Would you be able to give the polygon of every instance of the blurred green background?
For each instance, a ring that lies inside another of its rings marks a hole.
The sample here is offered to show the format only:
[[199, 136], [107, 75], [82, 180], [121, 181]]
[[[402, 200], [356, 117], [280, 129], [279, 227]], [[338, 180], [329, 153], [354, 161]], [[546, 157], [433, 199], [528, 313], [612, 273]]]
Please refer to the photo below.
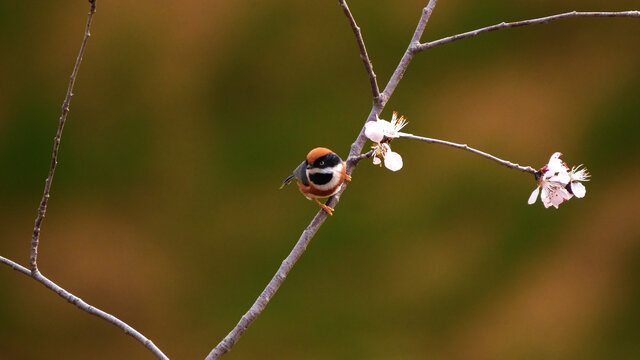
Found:
[[[393, 109], [409, 117], [408, 132], [465, 143], [523, 165], [542, 166], [553, 152], [562, 150], [569, 165], [586, 164], [593, 176], [584, 199], [564, 203], [559, 210], [526, 204], [535, 179], [464, 151], [398, 139], [392, 147], [404, 157], [405, 167], [397, 174], [362, 162], [333, 217], [326, 222], [269, 306], [225, 359], [631, 359], [640, 358], [640, 116], [640, 20], [582, 18], [492, 33], [433, 49], [416, 56], [382, 116], [388, 119]], [[370, 91], [352, 32], [337, 1], [98, 1], [98, 9], [72, 101], [39, 250], [41, 271], [66, 289], [134, 326], [174, 359], [201, 359], [227, 334], [260, 293], [318, 209], [293, 187], [278, 191], [281, 182], [313, 146], [326, 146], [345, 157], [371, 106]], [[0, 254], [26, 265], [31, 233], [48, 166], [61, 106], [88, 12], [87, 1], [44, 2], [2, 1], [0, 11]], [[5, 266], [0, 269], [0, 359], [152, 359], [151, 353], [110, 324], [81, 312], [48, 290]], [[423, 37], [423, 42], [488, 25], [575, 10], [638, 10], [638, 1], [440, 1]], [[409, 42], [425, 1], [353, 1], [348, 2], [360, 26], [381, 85], [385, 84]]]

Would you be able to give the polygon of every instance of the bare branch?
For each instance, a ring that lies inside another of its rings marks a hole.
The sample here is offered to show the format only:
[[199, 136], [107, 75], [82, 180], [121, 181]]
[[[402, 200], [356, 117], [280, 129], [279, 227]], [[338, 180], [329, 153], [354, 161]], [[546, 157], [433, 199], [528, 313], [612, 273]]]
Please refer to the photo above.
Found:
[[[304, 252], [312, 238], [326, 219], [327, 215], [325, 211], [320, 210], [302, 234], [293, 249], [283, 262], [276, 273], [248, 311], [242, 317], [238, 323], [231, 331], [207, 356], [206, 360], [219, 359], [230, 350], [255, 319], [259, 316], [275, 293], [284, 281], [294, 265]], [[420, 44], [420, 39], [438, 0], [430, 0], [427, 6], [423, 9], [421, 17], [408, 47], [385, 88], [373, 105], [365, 123], [376, 120], [384, 108], [388, 100], [397, 87], [414, 55], [427, 48], [435, 46], [462, 38], [474, 36], [478, 34], [462, 34], [453, 39], [446, 38], [433, 43]], [[437, 143], [459, 148], [472, 152], [497, 162], [505, 166], [529, 173], [536, 173], [532, 167], [524, 167], [501, 159], [463, 144], [458, 144], [441, 140], [420, 137], [404, 133], [402, 137], [414, 139], [430, 143]], [[374, 100], [376, 97], [375, 75], [368, 57], [361, 34], [344, 0], [338, 0], [348, 18], [360, 47], [361, 55], [371, 81]], [[364, 135], [364, 125], [352, 146], [347, 161], [347, 173], [351, 175], [359, 161], [372, 156], [372, 152], [361, 154], [367, 139]], [[530, 20], [534, 23], [550, 21], [559, 18], [577, 16], [638, 16], [636, 11], [625, 15], [616, 15], [619, 13], [596, 13], [600, 15], [583, 15], [588, 13], [568, 13], [542, 19]], [[348, 184], [345, 182], [337, 194], [328, 199], [327, 205], [335, 208]], [[494, 30], [500, 28], [526, 25], [527, 24], [498, 24], [496, 29], [480, 29], [478, 33]]]
[[62, 110], [56, 135], [54, 141], [52, 156], [49, 172], [45, 184], [43, 197], [40, 203], [32, 237], [30, 256], [30, 270], [6, 258], [0, 256], [0, 262], [30, 277], [40, 283], [83, 311], [103, 319], [115, 325], [140, 342], [152, 352], [159, 359], [169, 359], [155, 344], [129, 325], [112, 315], [106, 312], [88, 304], [47, 278], [39, 272], [37, 265], [37, 252], [39, 243], [40, 229], [45, 216], [53, 178], [57, 162], [58, 152], [61, 140], [61, 136], [69, 109], [70, 100], [73, 95], [73, 89], [80, 65], [90, 33], [90, 28], [96, 9], [96, 0], [89, 0], [90, 6], [83, 39], [70, 79], [65, 98], [62, 105]]
[[239, 322], [232, 330], [207, 356], [206, 360], [218, 359], [228, 352], [256, 318], [259, 316], [275, 293], [279, 288], [286, 278], [289, 272], [304, 252], [310, 241], [328, 216], [324, 210], [320, 210], [308, 226], [303, 232], [298, 241], [288, 256], [284, 260], [276, 273], [248, 311], [242, 317]]
[[375, 152], [372, 150], [368, 152], [354, 157], [349, 157], [346, 162], [349, 164], [352, 164], [352, 166], [357, 166], [358, 163], [362, 160], [367, 158], [371, 158]]
[[27, 276], [31, 276], [31, 271], [28, 269], [8, 259], [1, 256], [0, 257], [0, 263], [2, 263], [12, 268], [17, 271], [21, 272]]
[[380, 94], [376, 76], [373, 70], [373, 66], [369, 58], [360, 29], [356, 23], [354, 18], [348, 6], [344, 0], [339, 0], [340, 5], [343, 9], [343, 10], [349, 21], [352, 29], [355, 35], [360, 51], [360, 56], [364, 64], [366, 70], [369, 75], [370, 82], [374, 101], [378, 101]]
[[541, 24], [561, 19], [576, 17], [640, 17], [640, 11], [605, 12], [579, 12], [575, 11], [539, 18], [508, 23], [504, 22], [494, 25], [467, 32], [451, 36], [437, 40], [421, 44], [416, 49], [417, 53], [421, 51], [458, 40], [467, 38], [474, 37], [480, 34], [496, 30], [536, 24]]
[[502, 165], [528, 173], [535, 174], [537, 171], [530, 166], [524, 167], [519, 165], [499, 158], [487, 153], [468, 146], [469, 145], [455, 143], [443, 140], [418, 136], [411, 134], [404, 133], [400, 133], [400, 138], [412, 139], [425, 142], [430, 143], [440, 144], [453, 147], [460, 149], [466, 150], [494, 161]]
[[61, 297], [82, 310], [105, 320], [113, 324], [123, 330], [126, 334], [131, 336], [140, 342], [146, 347], [159, 359], [168, 360], [168, 358], [154, 343], [132, 327], [114, 316], [93, 306], [90, 305], [53, 282], [41, 274], [38, 270], [34, 271], [28, 269], [6, 258], [0, 256], [0, 262], [34, 279], [56, 293]]
[[[327, 214], [324, 210], [320, 210], [301, 235], [298, 241], [288, 256], [284, 260], [276, 273], [250, 308], [242, 317], [238, 323], [229, 333], [207, 356], [205, 360], [212, 360], [219, 359], [230, 350], [246, 330], [261, 313], [284, 281], [289, 272], [304, 252], [313, 237], [327, 218]], [[385, 94], [389, 95], [393, 92], [413, 55], [412, 46], [417, 45], [430, 15], [437, 0], [430, 0], [422, 15], [409, 47], [385, 89]], [[366, 139], [363, 126], [358, 136], [352, 145], [347, 163], [347, 173], [351, 174], [361, 159], [372, 156], [372, 152], [361, 155]], [[380, 101], [375, 100], [366, 122], [375, 120], [386, 104], [388, 97], [381, 94]], [[327, 206], [334, 207], [338, 203], [342, 194], [346, 188], [348, 182], [345, 182], [337, 194], [328, 199]], [[399, 71], [400, 67], [404, 70]]]
[[91, 22], [96, 9], [95, 0], [90, 0], [90, 9], [88, 16], [83, 40], [71, 75], [70, 80], [64, 101], [62, 105], [62, 112], [59, 121], [59, 126], [54, 141], [52, 156], [49, 172], [45, 184], [43, 196], [38, 209], [38, 214], [35, 220], [34, 228], [31, 242], [30, 259], [30, 267], [32, 272], [37, 272], [37, 255], [41, 225], [44, 219], [46, 213], [47, 205], [50, 195], [51, 186], [57, 162], [57, 158], [63, 129], [69, 109], [70, 100], [73, 95], [72, 91], [74, 86], [78, 71], [90, 33]]

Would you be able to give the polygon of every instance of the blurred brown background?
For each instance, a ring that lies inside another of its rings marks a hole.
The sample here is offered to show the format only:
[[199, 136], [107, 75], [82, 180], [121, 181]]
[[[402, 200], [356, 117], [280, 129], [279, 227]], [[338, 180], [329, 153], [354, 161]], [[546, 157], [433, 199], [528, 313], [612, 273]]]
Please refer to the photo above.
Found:
[[[586, 164], [593, 175], [585, 198], [564, 203], [559, 210], [526, 205], [535, 179], [463, 151], [398, 139], [393, 148], [404, 156], [405, 167], [396, 174], [363, 161], [332, 218], [326, 222], [269, 306], [225, 359], [640, 359], [640, 144], [640, 20], [582, 18], [492, 33], [426, 51], [415, 58], [384, 112], [387, 119], [395, 109], [409, 118], [408, 132], [465, 143], [518, 163], [540, 168], [554, 151], [562, 151], [569, 165]], [[81, 298], [117, 316], [149, 337], [172, 359], [202, 359], [237, 322], [274, 273], [318, 208], [291, 187], [279, 192], [280, 183], [314, 146], [328, 146], [344, 157], [370, 109], [370, 90], [353, 35], [337, 1], [98, 1], [98, 9], [72, 101], [39, 252], [42, 272]], [[60, 109], [89, 8], [86, 1], [44, 2], [2, 1], [0, 11], [0, 254], [26, 265], [33, 222], [47, 172]], [[81, 312], [48, 290], [5, 266], [0, 269], [0, 359], [152, 359], [147, 349], [110, 324]], [[440, 1], [423, 37], [423, 42], [488, 25], [575, 10], [638, 10], [638, 1]], [[406, 47], [426, 1], [353, 1], [348, 2], [362, 30], [381, 86], [385, 84]]]

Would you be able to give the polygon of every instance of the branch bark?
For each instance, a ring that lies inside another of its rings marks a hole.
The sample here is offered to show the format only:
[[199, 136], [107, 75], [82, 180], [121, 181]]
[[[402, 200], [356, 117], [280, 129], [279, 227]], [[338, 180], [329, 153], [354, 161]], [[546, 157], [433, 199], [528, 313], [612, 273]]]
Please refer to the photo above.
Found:
[[45, 216], [50, 193], [51, 186], [57, 163], [58, 152], [61, 140], [62, 133], [69, 109], [70, 101], [73, 94], [72, 92], [85, 49], [88, 40], [90, 36], [90, 28], [94, 14], [96, 10], [96, 0], [90, 0], [90, 12], [89, 10], [84, 36], [81, 45], [70, 79], [67, 91], [62, 106], [62, 110], [57, 131], [54, 142], [51, 161], [48, 175], [45, 181], [45, 185], [42, 199], [38, 208], [38, 214], [35, 220], [31, 243], [30, 258], [30, 268], [33, 273], [37, 273], [37, 258], [39, 241], [41, 226]]
[[583, 12], [574, 11], [565, 13], [539, 18], [532, 19], [513, 22], [504, 22], [494, 25], [459, 34], [418, 45], [415, 51], [420, 52], [430, 48], [450, 43], [454, 41], [472, 37], [488, 32], [498, 30], [529, 25], [540, 24], [562, 19], [577, 17], [640, 17], [640, 11], [603, 12]]
[[[397, 87], [414, 55], [424, 50], [460, 39], [499, 29], [541, 23], [564, 18], [580, 16], [596, 16], [607, 17], [619, 16], [638, 17], [638, 11], [614, 13], [601, 12], [597, 13], [573, 12], [520, 22], [510, 23], [503, 23], [471, 32], [456, 35], [429, 43], [419, 43], [432, 12], [437, 4], [437, 0], [431, 0], [423, 10], [409, 45], [384, 90], [376, 99], [376, 78], [359, 29], [345, 1], [338, 0], [350, 23], [359, 46], [362, 59], [369, 77], [374, 97], [374, 102], [365, 123], [376, 120], [384, 108], [388, 100]], [[324, 211], [320, 210], [304, 231], [296, 244], [266, 287], [251, 307], [242, 317], [238, 323], [229, 333], [207, 356], [205, 360], [212, 360], [219, 359], [232, 348], [237, 341], [263, 310], [284, 281], [289, 272], [306, 249], [309, 243], [328, 216]], [[535, 173], [534, 169], [530, 167], [523, 167], [470, 147], [465, 144], [460, 144], [406, 134], [404, 137], [426, 142], [437, 143], [460, 148], [475, 153], [504, 165], [524, 172]], [[371, 152], [361, 155], [366, 139], [363, 126], [359, 134], [351, 147], [348, 159], [353, 160], [347, 162], [347, 173], [351, 174], [361, 159], [371, 156]], [[328, 206], [335, 208], [348, 184], [345, 182], [339, 192], [327, 201]]]
[[[402, 78], [410, 62], [416, 54], [430, 48], [495, 30], [549, 22], [565, 18], [578, 17], [640, 17], [640, 11], [608, 12], [572, 12], [516, 22], [502, 23], [430, 42], [420, 44], [420, 40], [438, 0], [431, 0], [423, 10], [411, 40], [405, 52], [381, 94], [371, 60], [368, 55], [361, 32], [345, 0], [338, 0], [350, 24], [358, 44], [362, 61], [368, 74], [374, 101], [365, 123], [377, 119]], [[64, 101], [54, 142], [51, 162], [42, 197], [35, 222], [31, 241], [29, 269], [0, 256], [0, 262], [34, 279], [80, 309], [114, 324], [139, 341], [159, 359], [169, 359], [152, 342], [130, 326], [112, 315], [90, 305], [53, 282], [39, 272], [37, 264], [38, 249], [41, 229], [50, 196], [52, 182], [56, 167], [62, 132], [65, 124], [76, 78], [90, 33], [90, 28], [95, 9], [95, 0], [89, 0], [91, 6], [88, 17], [83, 40], [72, 72]], [[280, 287], [295, 264], [303, 254], [311, 240], [327, 218], [326, 211], [320, 210], [302, 233], [297, 243], [282, 263], [278, 270], [251, 307], [223, 340], [208, 354], [207, 359], [218, 359], [231, 349], [246, 330], [261, 313]], [[437, 143], [466, 150], [523, 172], [536, 173], [533, 168], [518, 165], [462, 144], [406, 134], [400, 137], [431, 143]], [[372, 151], [362, 154], [366, 139], [363, 127], [351, 146], [347, 164], [347, 173], [351, 175], [359, 161], [372, 156]], [[339, 192], [327, 201], [327, 205], [335, 208], [348, 184], [345, 182]]]
[[74, 295], [47, 278], [38, 271], [34, 272], [6, 258], [0, 256], [0, 262], [27, 276], [29, 276], [57, 294], [61, 297], [82, 310], [105, 320], [113, 324], [135, 339], [140, 342], [155, 355], [158, 359], [167, 360], [169, 359], [153, 342], [129, 325], [116, 317], [87, 303], [80, 298]]
[[412, 139], [428, 143], [432, 143], [445, 145], [468, 151], [494, 161], [500, 164], [508, 167], [514, 169], [524, 172], [534, 174], [536, 173], [536, 170], [529, 166], [524, 167], [506, 160], [501, 159], [493, 155], [487, 153], [468, 146], [469, 145], [456, 143], [438, 139], [423, 137], [405, 133], [400, 133], [400, 138]]
[[364, 64], [366, 70], [369, 76], [372, 93], [374, 101], [379, 101], [380, 94], [378, 85], [376, 75], [373, 70], [373, 65], [369, 58], [364, 42], [361, 32], [360, 27], [356, 23], [354, 18], [345, 0], [339, 0], [340, 5], [348, 19], [357, 41], [360, 51], [360, 56]]
[[[261, 313], [284, 281], [289, 272], [304, 252], [313, 237], [327, 218], [327, 214], [324, 210], [320, 210], [301, 235], [298, 241], [288, 256], [284, 260], [276, 273], [250, 308], [241, 318], [238, 323], [220, 343], [213, 348], [205, 360], [212, 360], [219, 359], [230, 350], [246, 330]], [[384, 93], [379, 97], [379, 101], [374, 101], [366, 122], [375, 120], [384, 108], [389, 97], [395, 89], [415, 52], [411, 49], [418, 44], [437, 0], [430, 0], [429, 4], [424, 9], [408, 48], [386, 87]], [[363, 126], [358, 136], [352, 145], [347, 164], [347, 173], [351, 174], [361, 159], [361, 155], [366, 139]], [[345, 182], [339, 192], [327, 201], [328, 206], [335, 207], [347, 186], [347, 182]], [[355, 32], [357, 39], [360, 32]]]
[[50, 196], [51, 186], [57, 163], [58, 152], [62, 133], [69, 109], [70, 100], [73, 95], [73, 89], [78, 72], [90, 33], [90, 28], [96, 9], [96, 0], [89, 0], [90, 6], [83, 39], [70, 79], [67, 91], [62, 106], [62, 110], [56, 135], [54, 141], [51, 163], [45, 184], [43, 196], [39, 206], [31, 242], [29, 269], [24, 267], [13, 261], [0, 256], [0, 262], [32, 278], [80, 309], [113, 324], [140, 342], [159, 359], [168, 360], [168, 358], [153, 342], [129, 325], [116, 317], [87, 303], [55, 283], [40, 273], [37, 266], [37, 254], [39, 242], [40, 229], [45, 216], [48, 202]]

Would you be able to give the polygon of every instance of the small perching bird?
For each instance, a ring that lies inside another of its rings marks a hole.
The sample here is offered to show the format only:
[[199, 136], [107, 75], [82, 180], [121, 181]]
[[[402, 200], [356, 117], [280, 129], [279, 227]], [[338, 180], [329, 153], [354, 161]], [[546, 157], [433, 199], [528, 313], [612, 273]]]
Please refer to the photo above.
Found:
[[317, 147], [310, 151], [307, 155], [305, 160], [295, 169], [291, 175], [284, 180], [281, 189], [290, 183], [295, 178], [298, 182], [299, 189], [304, 196], [309, 200], [313, 200], [326, 212], [331, 216], [334, 209], [318, 201], [318, 198], [327, 198], [337, 193], [344, 181], [351, 181], [351, 177], [346, 172], [346, 163], [336, 154], [329, 149], [321, 147]]

